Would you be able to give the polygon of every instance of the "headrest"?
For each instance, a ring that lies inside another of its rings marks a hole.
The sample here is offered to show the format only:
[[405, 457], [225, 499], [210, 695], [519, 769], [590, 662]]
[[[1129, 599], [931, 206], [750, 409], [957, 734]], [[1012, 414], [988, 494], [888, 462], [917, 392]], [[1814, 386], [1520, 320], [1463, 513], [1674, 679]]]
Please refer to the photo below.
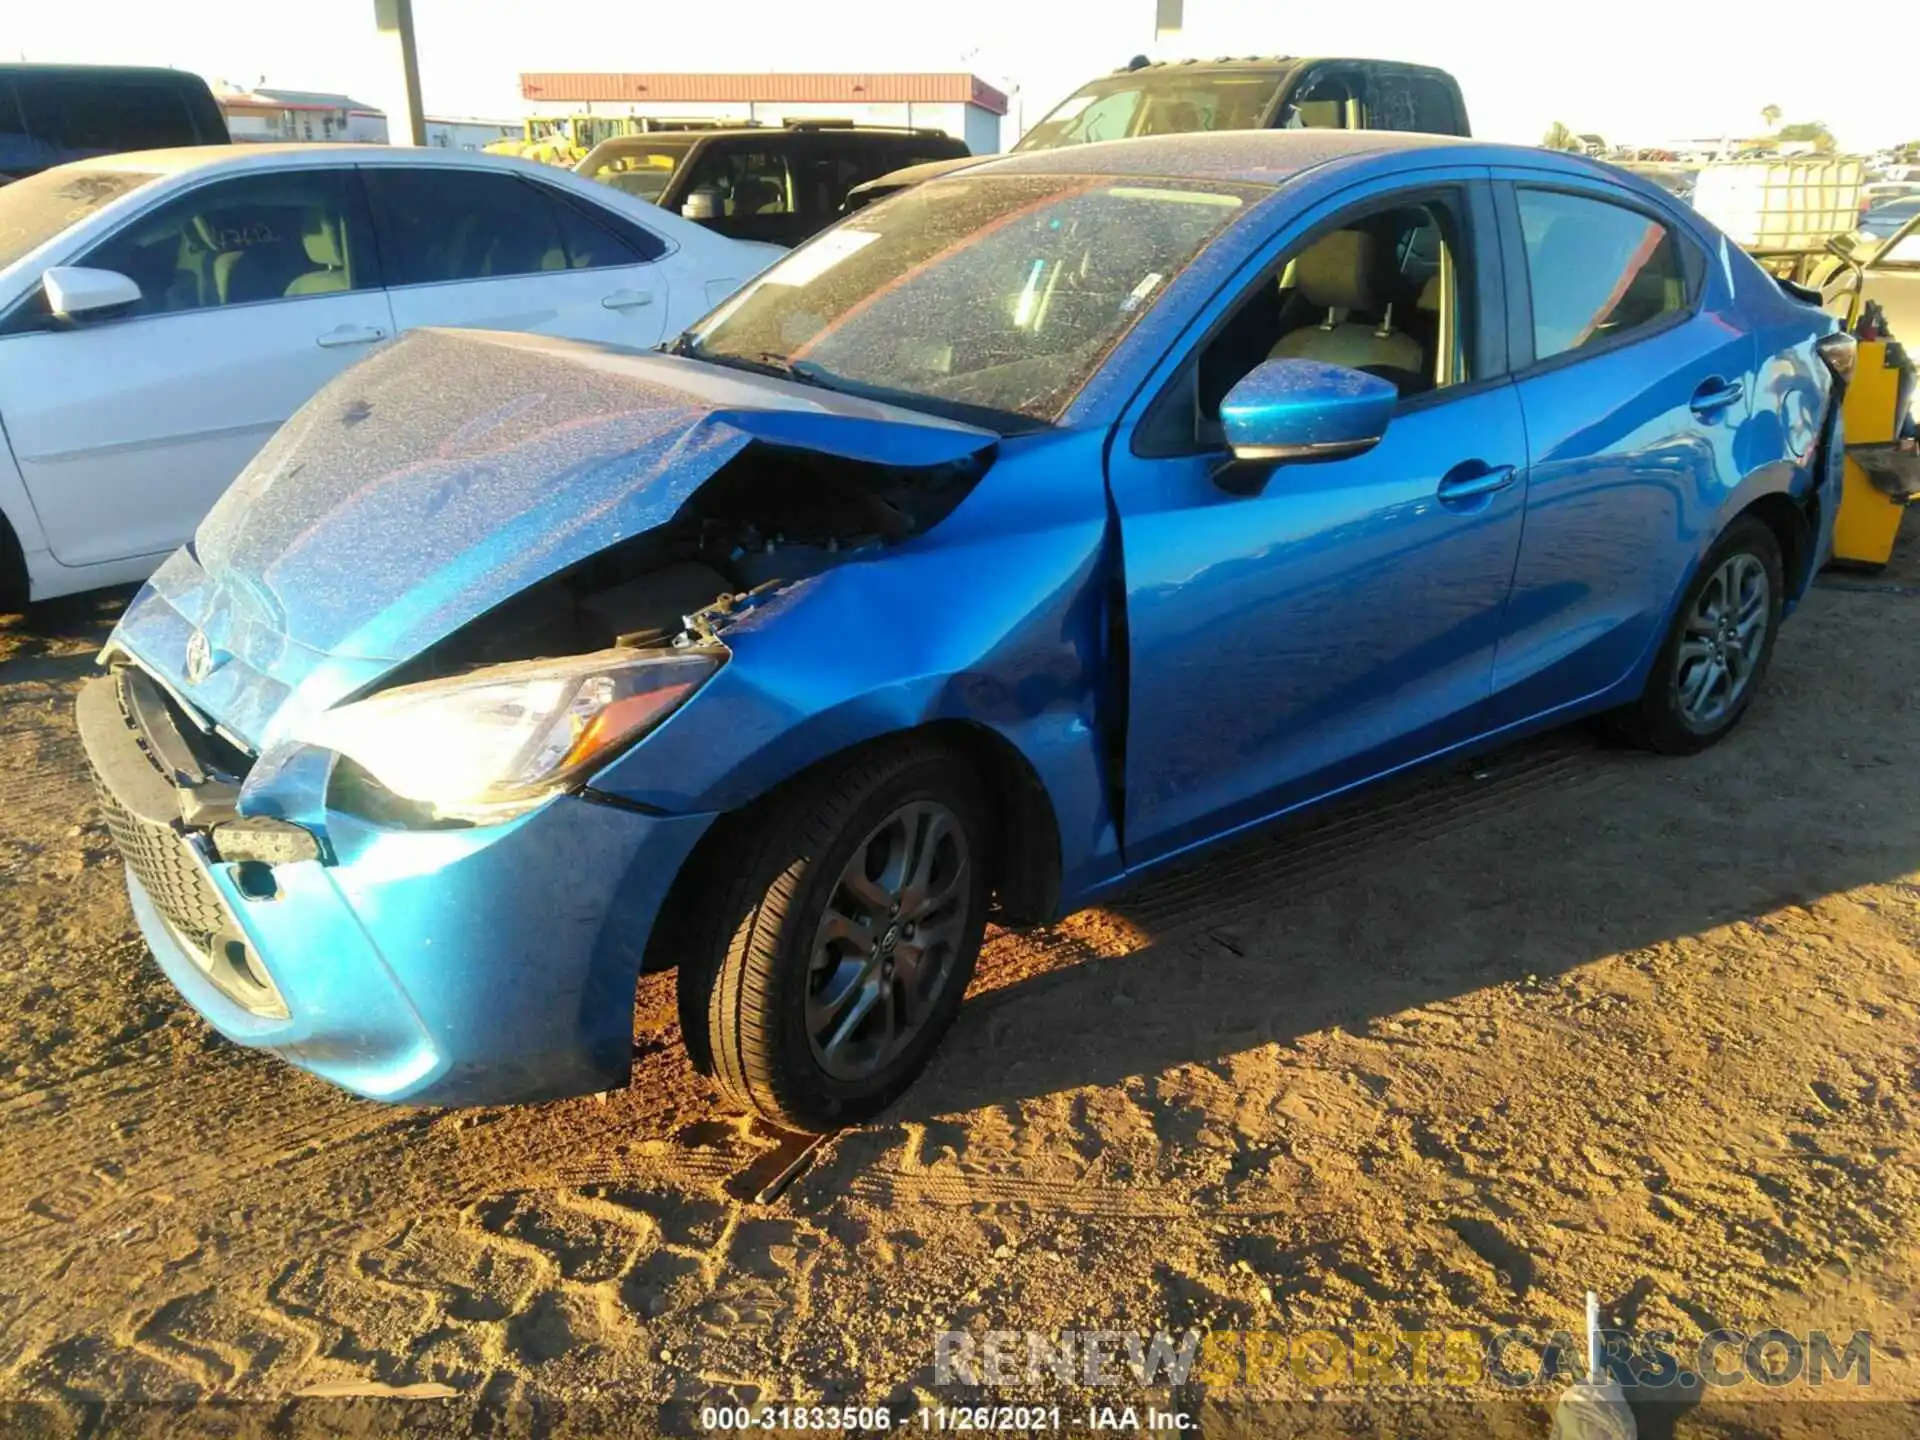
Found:
[[1375, 239], [1365, 231], [1339, 230], [1324, 236], [1296, 258], [1295, 272], [1298, 288], [1312, 306], [1324, 309], [1344, 308], [1371, 309]]
[[1440, 273], [1436, 272], [1423, 285], [1417, 301], [1417, 308], [1420, 312], [1437, 314], [1441, 310], [1442, 282]]
[[307, 257], [312, 264], [329, 269], [344, 268], [344, 256], [338, 231], [332, 222], [322, 216], [309, 223], [303, 233], [303, 243]]

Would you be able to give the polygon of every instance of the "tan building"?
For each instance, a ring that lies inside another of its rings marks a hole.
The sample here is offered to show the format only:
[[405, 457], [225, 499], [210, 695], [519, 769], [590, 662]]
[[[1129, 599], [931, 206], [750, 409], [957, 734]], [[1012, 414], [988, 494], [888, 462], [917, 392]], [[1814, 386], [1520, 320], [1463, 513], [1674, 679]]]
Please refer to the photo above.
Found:
[[386, 117], [382, 111], [345, 95], [277, 89], [259, 88], [251, 90], [216, 89], [215, 98], [225, 115], [231, 137], [235, 142], [342, 141], [384, 144], [388, 138]]
[[936, 128], [962, 139], [975, 154], [996, 153], [1001, 147], [1001, 122], [1008, 109], [1008, 96], [979, 78], [965, 73], [819, 74], [733, 74], [574, 72], [534, 72], [521, 74], [521, 92], [527, 115], [584, 113], [774, 123], [790, 120], [844, 119], [859, 124]]

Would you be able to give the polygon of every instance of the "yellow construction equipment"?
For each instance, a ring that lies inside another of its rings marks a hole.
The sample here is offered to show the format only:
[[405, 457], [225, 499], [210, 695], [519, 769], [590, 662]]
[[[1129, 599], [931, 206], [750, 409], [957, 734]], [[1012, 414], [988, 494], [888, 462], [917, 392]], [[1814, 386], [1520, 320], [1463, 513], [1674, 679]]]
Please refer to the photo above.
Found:
[[606, 139], [653, 132], [752, 126], [754, 122], [692, 118], [577, 113], [528, 117], [524, 122], [521, 139], [494, 141], [483, 148], [489, 153], [509, 155], [567, 168], [575, 167], [596, 146]]
[[1913, 497], [1906, 476], [1920, 471], [1920, 457], [1902, 456], [1896, 447], [1905, 416], [1903, 377], [1911, 376], [1897, 341], [1877, 339], [1858, 341], [1855, 373], [1845, 392], [1842, 419], [1847, 446], [1841, 504], [1835, 522], [1833, 559], [1840, 563], [1879, 567], [1889, 561], [1905, 509]]
[[1845, 395], [1842, 417], [1847, 449], [1841, 505], [1835, 522], [1834, 559], [1837, 563], [1878, 568], [1889, 561], [1907, 505], [1920, 496], [1920, 456], [1900, 450], [1899, 440], [1913, 430], [1909, 412], [1915, 383], [1914, 365], [1896, 335], [1903, 330], [1910, 340], [1920, 332], [1920, 216], [1878, 241], [1859, 232], [1829, 246], [1831, 260], [1818, 280], [1828, 308], [1842, 314], [1845, 328], [1858, 338], [1855, 369]]
[[1855, 368], [1843, 395], [1842, 420], [1846, 449], [1842, 495], [1835, 521], [1834, 562], [1877, 568], [1889, 561], [1907, 503], [1920, 496], [1920, 457], [1900, 451], [1915, 373], [1896, 335], [1920, 336], [1920, 216], [1883, 241], [1858, 230], [1864, 164], [1850, 157], [1810, 156], [1714, 164], [1701, 171], [1692, 196], [1695, 207], [1774, 275], [1814, 292], [1857, 341]]

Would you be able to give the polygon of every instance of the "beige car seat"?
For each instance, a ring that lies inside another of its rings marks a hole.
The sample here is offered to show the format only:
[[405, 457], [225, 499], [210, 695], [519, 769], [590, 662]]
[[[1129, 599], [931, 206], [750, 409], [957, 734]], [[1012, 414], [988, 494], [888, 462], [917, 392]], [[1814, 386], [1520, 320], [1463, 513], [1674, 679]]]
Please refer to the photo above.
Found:
[[1377, 323], [1349, 319], [1352, 311], [1375, 313], [1375, 237], [1361, 230], [1339, 230], [1325, 236], [1296, 258], [1291, 272], [1298, 291], [1309, 304], [1325, 313], [1321, 323], [1286, 332], [1272, 348], [1269, 358], [1306, 358], [1357, 369], [1377, 367], [1419, 374], [1426, 367], [1422, 346], [1411, 336], [1393, 328], [1393, 305], [1387, 302]]
[[302, 239], [306, 257], [314, 268], [294, 278], [285, 289], [285, 295], [292, 296], [337, 292], [352, 289], [340, 232], [343, 220], [317, 211], [304, 230]]

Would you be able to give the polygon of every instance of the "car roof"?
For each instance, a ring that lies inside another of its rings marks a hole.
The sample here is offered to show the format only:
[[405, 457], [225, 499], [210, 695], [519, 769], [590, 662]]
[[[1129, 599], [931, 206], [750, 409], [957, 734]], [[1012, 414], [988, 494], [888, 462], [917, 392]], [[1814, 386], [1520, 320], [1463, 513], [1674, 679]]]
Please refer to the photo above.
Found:
[[1317, 129], [1295, 130], [1252, 129], [1163, 135], [1015, 152], [966, 167], [965, 176], [1059, 174], [1173, 177], [1274, 184], [1329, 163], [1390, 154], [1437, 156], [1453, 151], [1480, 164], [1504, 160], [1577, 159], [1526, 147], [1505, 146], [1458, 137], [1394, 131]]
[[1174, 60], [1155, 60], [1124, 65], [1089, 80], [1079, 88], [1106, 81], [1128, 77], [1224, 73], [1281, 74], [1320, 65], [1362, 65], [1426, 71], [1441, 74], [1448, 73], [1435, 66], [1416, 61], [1342, 55], [1270, 56], [1221, 56], [1213, 58], [1192, 57]]
[[641, 147], [667, 140], [695, 141], [711, 138], [759, 138], [797, 134], [835, 136], [851, 135], [911, 139], [956, 138], [936, 128], [855, 124], [851, 125], [830, 125], [804, 122], [800, 123], [690, 129], [662, 129], [630, 135], [611, 136], [599, 142], [594, 148]]
[[61, 168], [143, 172], [165, 177], [206, 169], [284, 168], [288, 165], [389, 164], [447, 164], [515, 170], [551, 171], [555, 168], [513, 157], [442, 147], [340, 142], [272, 142], [180, 147], [99, 155], [72, 162]]
[[192, 72], [164, 66], [69, 63], [0, 62], [0, 76], [41, 76], [80, 79], [97, 79], [117, 77], [163, 78], [187, 80], [197, 84], [205, 84], [203, 78]]

